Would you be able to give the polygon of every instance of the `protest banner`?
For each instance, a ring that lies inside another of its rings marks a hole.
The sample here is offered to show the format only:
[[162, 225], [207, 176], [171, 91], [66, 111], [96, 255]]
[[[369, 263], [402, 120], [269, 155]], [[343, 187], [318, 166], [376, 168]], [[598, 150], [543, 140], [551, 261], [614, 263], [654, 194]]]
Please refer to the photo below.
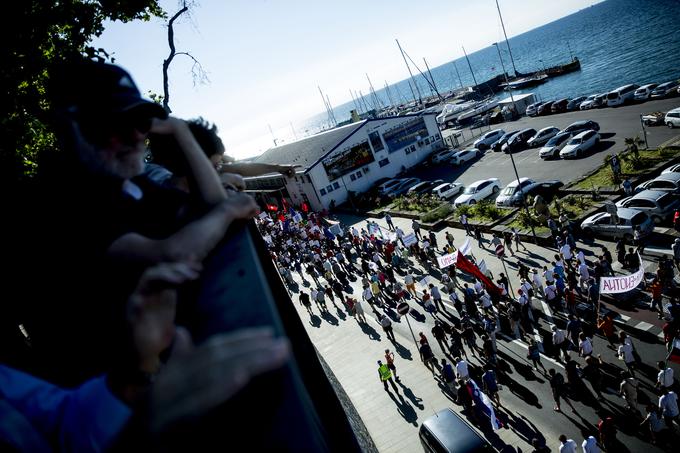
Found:
[[644, 278], [644, 268], [640, 267], [638, 271], [632, 274], [610, 277], [602, 277], [600, 284], [600, 294], [617, 294], [633, 290], [641, 283]]
[[450, 253], [437, 258], [438, 264], [441, 270], [455, 263], [456, 259], [457, 253]]
[[409, 247], [412, 245], [417, 243], [417, 239], [414, 232], [409, 234], [403, 237], [404, 246]]

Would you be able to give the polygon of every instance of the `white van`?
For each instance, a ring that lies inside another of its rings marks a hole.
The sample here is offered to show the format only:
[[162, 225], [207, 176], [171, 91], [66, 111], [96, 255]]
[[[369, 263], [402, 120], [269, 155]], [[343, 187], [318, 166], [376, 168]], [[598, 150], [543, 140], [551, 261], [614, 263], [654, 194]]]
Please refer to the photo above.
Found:
[[665, 123], [669, 128], [680, 127], [680, 108], [676, 108], [671, 110], [665, 115], [664, 121]]
[[640, 86], [636, 84], [628, 84], [620, 87], [608, 93], [606, 97], [607, 99], [607, 106], [611, 107], [616, 106], [622, 105], [627, 102], [634, 99], [635, 92]]

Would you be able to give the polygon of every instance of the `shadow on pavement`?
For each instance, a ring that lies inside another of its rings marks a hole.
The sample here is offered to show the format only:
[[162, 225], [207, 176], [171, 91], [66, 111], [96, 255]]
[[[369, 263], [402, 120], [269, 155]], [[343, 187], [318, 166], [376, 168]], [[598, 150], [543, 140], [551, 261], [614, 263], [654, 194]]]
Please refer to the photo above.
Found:
[[393, 345], [395, 350], [402, 359], [409, 360], [413, 360], [413, 358], [410, 350], [399, 343], [394, 341]]
[[319, 328], [321, 325], [321, 319], [315, 314], [311, 314], [310, 317], [310, 325], [311, 325], [316, 328]]
[[409, 423], [417, 427], [418, 423], [417, 422], [418, 418], [417, 414], [413, 408], [408, 402], [404, 400], [401, 394], [398, 399], [391, 391], [388, 391], [389, 396], [394, 402], [400, 415]]
[[363, 332], [368, 335], [371, 340], [381, 341], [381, 335], [371, 326], [367, 323], [363, 322], [365, 323], [359, 323], [360, 326]]
[[422, 403], [422, 398], [416, 396], [410, 388], [406, 386], [400, 381], [398, 381], [397, 384], [402, 387], [404, 396], [409, 399], [414, 406], [420, 410], [424, 410], [424, 406]]
[[321, 317], [327, 322], [332, 325], [336, 326], [340, 324], [339, 323], [338, 319], [329, 312], [325, 311], [321, 313]]

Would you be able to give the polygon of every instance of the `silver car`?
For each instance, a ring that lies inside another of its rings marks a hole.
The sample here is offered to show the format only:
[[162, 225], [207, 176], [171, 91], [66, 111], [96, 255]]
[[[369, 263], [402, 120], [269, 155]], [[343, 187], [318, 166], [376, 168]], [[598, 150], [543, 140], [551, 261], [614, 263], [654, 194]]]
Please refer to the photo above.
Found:
[[676, 172], [664, 173], [653, 179], [645, 182], [636, 187], [635, 191], [640, 192], [644, 190], [656, 190], [670, 192], [674, 194], [680, 194], [680, 173]]
[[652, 233], [654, 229], [654, 224], [650, 217], [644, 212], [635, 209], [625, 208], [618, 208], [617, 213], [618, 221], [614, 221], [608, 212], [594, 214], [583, 221], [581, 227], [585, 237], [591, 238], [595, 235], [617, 239], [624, 238], [629, 241], [633, 239], [635, 228], [639, 227], [643, 237]]
[[635, 195], [616, 202], [616, 206], [623, 208], [630, 208], [646, 212], [651, 218], [653, 222], [657, 225], [661, 224], [664, 220], [673, 214], [680, 204], [678, 197], [668, 192], [653, 190], [645, 190]]

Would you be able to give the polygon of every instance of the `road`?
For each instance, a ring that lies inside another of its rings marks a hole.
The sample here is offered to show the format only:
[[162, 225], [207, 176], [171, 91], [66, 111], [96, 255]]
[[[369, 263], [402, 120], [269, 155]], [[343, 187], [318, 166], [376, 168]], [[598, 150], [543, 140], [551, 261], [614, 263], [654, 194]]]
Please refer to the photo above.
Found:
[[[339, 306], [335, 307], [329, 302], [329, 313], [319, 313], [315, 306], [312, 317], [297, 302], [296, 292], [306, 286], [295, 273], [299, 286], [292, 288], [291, 296], [314, 344], [334, 372], [361, 416], [379, 451], [392, 452], [399, 451], [408, 452], [421, 451], [418, 439], [418, 427], [423, 420], [444, 407], [460, 409], [446, 392], [442, 383], [431, 374], [419, 360], [414, 340], [407, 324], [391, 309], [383, 310], [392, 320], [397, 341], [393, 343], [387, 340], [377, 320], [377, 312], [370, 312], [366, 303], [368, 324], [358, 323]], [[596, 409], [590, 401], [574, 401], [575, 413], [564, 403], [562, 413], [553, 412], [550, 388], [545, 375], [532, 370], [527, 362], [527, 344], [501, 335], [498, 339], [498, 349], [506, 375], [500, 397], [503, 405], [497, 413], [507, 428], [494, 432], [485, 425], [482, 435], [500, 451], [531, 452], [530, 442], [533, 437], [544, 438], [551, 449], [557, 452], [559, 435], [564, 434], [580, 443], [586, 435], [596, 434], [596, 425], [601, 416], [612, 415], [619, 426], [619, 438], [623, 444], [620, 450], [656, 452], [662, 450], [641, 439], [636, 418], [628, 415], [623, 408], [625, 404], [617, 392], [618, 373], [622, 370], [622, 365], [604, 339], [597, 334], [594, 339], [595, 352], [602, 355], [609, 378], [602, 409]], [[645, 398], [657, 401], [652, 389], [655, 378], [655, 362], [664, 358], [663, 348], [656, 335], [644, 335], [644, 330], [632, 334], [637, 350], [644, 359], [640, 374], [641, 388], [640, 411]], [[387, 347], [397, 354], [396, 366], [401, 379], [399, 396], [384, 391], [378, 379], [376, 361], [381, 359]], [[416, 300], [410, 303], [413, 315], [408, 318], [416, 335], [421, 331], [427, 335], [438, 359], [445, 357], [430, 332], [434, 318], [425, 312]], [[520, 259], [531, 267], [542, 266], [554, 251], [527, 244], [529, 251], [508, 259], [510, 280], [516, 288], [515, 263]], [[564, 328], [565, 320], [562, 314], [554, 314], [538, 299], [533, 304], [541, 314], [540, 325], [536, 338], [541, 341], [548, 335], [552, 323]], [[483, 259], [495, 275], [502, 271], [500, 262], [494, 255], [474, 244], [473, 251], [478, 260]], [[463, 231], [447, 229], [436, 234], [442, 244], [446, 230], [453, 233], [458, 245], [465, 239]], [[562, 364], [543, 354], [543, 364], [564, 374]], [[351, 284], [354, 297], [361, 298], [360, 279]], [[410, 232], [410, 220], [392, 219], [405, 231]], [[345, 224], [358, 223], [357, 227], [365, 226], [363, 219], [342, 217]], [[408, 269], [416, 276], [423, 276], [426, 272], [418, 264]], [[479, 372], [480, 360], [470, 357], [475, 374]], [[439, 271], [435, 270], [431, 272], [438, 284]], [[544, 350], [549, 353], [549, 343]], [[450, 313], [456, 312], [449, 306]]]
[[[529, 149], [513, 154], [519, 177], [525, 176], [540, 180], [559, 179], [566, 183], [578, 178], [602, 164], [605, 155], [625, 150], [624, 138], [637, 136], [644, 138], [639, 115], [657, 111], [667, 111], [680, 105], [680, 97], [621, 107], [571, 112], [541, 117], [524, 117], [514, 122], [495, 125], [494, 128], [500, 128], [506, 131], [517, 131], [526, 128], [540, 129], [551, 125], [562, 129], [576, 121], [590, 119], [600, 123], [601, 142], [595, 151], [581, 159], [544, 161], [538, 157], [538, 149]], [[481, 159], [467, 163], [458, 168], [446, 165], [419, 167], [408, 174], [426, 180], [442, 179], [446, 181], [457, 181], [468, 184], [477, 180], [496, 177], [505, 185], [515, 179], [509, 155], [488, 151]], [[655, 147], [676, 136], [680, 133], [679, 129], [670, 129], [664, 126], [646, 128], [649, 146]]]

